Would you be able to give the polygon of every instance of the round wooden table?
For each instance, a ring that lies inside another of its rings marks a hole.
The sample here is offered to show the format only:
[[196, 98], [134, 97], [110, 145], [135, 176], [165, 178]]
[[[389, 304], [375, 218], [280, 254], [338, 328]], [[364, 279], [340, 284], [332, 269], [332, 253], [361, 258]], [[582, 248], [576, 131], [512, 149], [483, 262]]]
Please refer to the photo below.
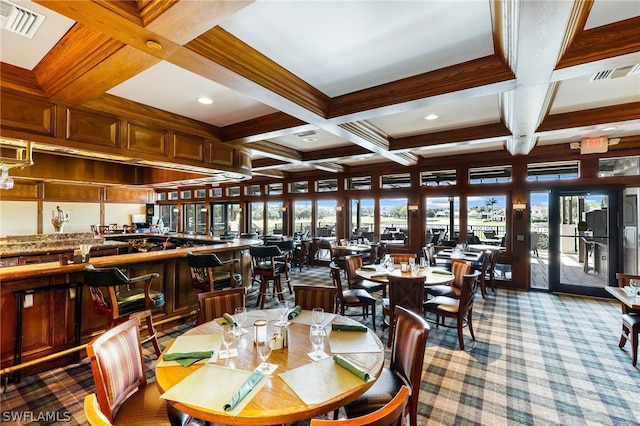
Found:
[[[372, 281], [387, 283], [389, 282], [387, 277], [390, 275], [402, 277], [413, 278], [419, 276], [423, 276], [425, 280], [425, 286], [448, 284], [453, 281], [454, 277], [452, 273], [442, 273], [434, 272], [433, 268], [420, 268], [417, 274], [415, 276], [411, 271], [407, 272], [401, 272], [400, 265], [395, 265], [394, 270], [389, 272], [383, 265], [370, 265], [367, 267], [356, 270], [357, 275], [365, 279]], [[383, 273], [387, 275], [384, 276], [375, 276]], [[376, 270], [372, 269], [373, 266]]]
[[[309, 406], [295, 393], [279, 375], [285, 372], [304, 366], [313, 362], [307, 354], [313, 351], [309, 336], [309, 325], [292, 322], [289, 326], [289, 346], [285, 349], [273, 351], [267, 362], [279, 365], [271, 376], [263, 376], [266, 383], [237, 415], [233, 416], [227, 412], [213, 410], [168, 400], [175, 408], [196, 418], [217, 423], [239, 425], [269, 425], [287, 423], [307, 419], [333, 411], [354, 400], [368, 389], [376, 380], [364, 381], [359, 386], [323, 402]], [[234, 346], [238, 351], [238, 357], [226, 359], [219, 359], [213, 364], [230, 368], [251, 371], [255, 370], [261, 363], [254, 346], [253, 319], [263, 313], [269, 320], [269, 332], [272, 333], [280, 329], [273, 324], [278, 317], [276, 309], [275, 310], [249, 311], [249, 319], [244, 327], [250, 332], [237, 338]], [[368, 330], [380, 352], [354, 353], [342, 354], [348, 359], [377, 378], [382, 370], [384, 362], [384, 348], [382, 342], [372, 331]], [[200, 368], [205, 364], [195, 364], [188, 367], [176, 366], [168, 366], [156, 367], [156, 382], [163, 393]], [[188, 330], [185, 335], [220, 333], [221, 327], [217, 319]], [[336, 315], [332, 322], [339, 324], [360, 324], [352, 319]], [[329, 338], [325, 338], [324, 351], [330, 355]], [[224, 383], [211, 383], [210, 386], [224, 386]]]

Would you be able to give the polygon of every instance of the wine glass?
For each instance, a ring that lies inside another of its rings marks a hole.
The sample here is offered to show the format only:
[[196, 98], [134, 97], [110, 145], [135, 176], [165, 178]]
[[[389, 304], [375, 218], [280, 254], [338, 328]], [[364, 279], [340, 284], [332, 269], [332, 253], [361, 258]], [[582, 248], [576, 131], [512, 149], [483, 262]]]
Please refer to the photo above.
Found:
[[633, 291], [632, 294], [636, 296], [640, 296], [640, 280], [635, 279], [631, 279], [629, 283]]
[[236, 307], [234, 311], [234, 315], [235, 323], [236, 321], [238, 327], [237, 332], [239, 336], [243, 331], [242, 327], [245, 322], [247, 318], [247, 312], [246, 307]]
[[324, 342], [324, 338], [325, 332], [323, 327], [316, 325], [312, 325], [310, 328], [310, 340], [312, 344], [313, 348], [313, 353], [317, 355], [323, 346]]
[[260, 368], [263, 373], [269, 372], [269, 367], [266, 362], [270, 355], [272, 351], [273, 345], [273, 340], [268, 335], [266, 339], [258, 342], [257, 345], [258, 354], [262, 362]]
[[286, 323], [287, 317], [286, 319], [289, 310], [289, 306], [287, 301], [280, 301], [278, 304], [278, 311], [280, 315], [280, 325], [285, 325]]
[[323, 308], [313, 308], [312, 311], [312, 321], [313, 321], [315, 325], [320, 326], [322, 325], [324, 318], [324, 312]]
[[394, 257], [389, 257], [389, 261], [387, 265], [387, 269], [390, 273], [391, 272], [395, 269], [395, 261]]
[[233, 342], [236, 334], [236, 326], [232, 324], [223, 324], [222, 326], [223, 328], [221, 333], [222, 341], [225, 347], [225, 350], [221, 352], [220, 356], [228, 357], [230, 353], [229, 348]]

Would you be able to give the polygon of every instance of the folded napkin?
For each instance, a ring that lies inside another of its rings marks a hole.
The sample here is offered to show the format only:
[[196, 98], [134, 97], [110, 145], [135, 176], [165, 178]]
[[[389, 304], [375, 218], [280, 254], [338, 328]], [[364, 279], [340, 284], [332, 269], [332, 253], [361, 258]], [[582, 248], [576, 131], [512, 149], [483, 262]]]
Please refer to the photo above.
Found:
[[373, 274], [369, 277], [372, 278], [378, 278], [387, 277], [388, 275], [388, 273], [384, 272], [386, 273], [379, 273]]
[[168, 361], [175, 361], [181, 365], [186, 367], [191, 365], [201, 360], [206, 358], [210, 358], [213, 354], [213, 350], [208, 351], [201, 351], [178, 353], [168, 353], [163, 355], [163, 360]]
[[263, 377], [263, 373], [260, 371], [254, 371], [240, 387], [227, 403], [225, 403], [224, 408], [225, 411], [229, 411], [233, 410], [236, 406], [255, 386]]
[[362, 270], [374, 270], [374, 271], [378, 269], [376, 267], [371, 265], [369, 266], [366, 265], [361, 267]]
[[300, 305], [296, 305], [291, 311], [288, 315], [288, 319], [292, 320], [300, 314], [302, 309]]
[[367, 331], [368, 329], [367, 327], [360, 325], [337, 324], [332, 324], [332, 330], [339, 331]]
[[350, 361], [342, 356], [338, 354], [334, 354], [333, 359], [337, 364], [346, 369], [361, 379], [367, 382], [370, 378], [370, 375], [366, 372], [361, 369]]
[[452, 274], [451, 272], [444, 270], [434, 269], [431, 271], [433, 275], [434, 274], [447, 275], [451, 276]]
[[224, 313], [223, 316], [225, 320], [226, 324], [232, 325], [236, 325], [235, 319], [230, 314], [226, 313]]

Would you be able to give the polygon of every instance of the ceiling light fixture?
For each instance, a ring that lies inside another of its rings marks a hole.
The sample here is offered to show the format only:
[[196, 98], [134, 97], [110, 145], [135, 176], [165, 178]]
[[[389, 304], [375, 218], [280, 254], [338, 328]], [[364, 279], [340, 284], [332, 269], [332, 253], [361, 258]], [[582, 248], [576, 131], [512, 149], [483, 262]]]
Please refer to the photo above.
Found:
[[211, 99], [207, 97], [202, 96], [197, 98], [196, 97], [197, 102], [198, 102], [205, 105], [209, 105], [214, 103], [215, 102]]
[[145, 44], [149, 49], [156, 50], [158, 51], [162, 49], [162, 45], [158, 42], [153, 40], [147, 40], [145, 43]]
[[309, 143], [317, 142], [318, 140], [317, 138], [311, 137], [305, 137], [307, 138], [303, 138], [302, 141]]
[[425, 120], [434, 120], [438, 118], [439, 118], [439, 116], [435, 114], [430, 114], [424, 117]]
[[606, 127], [601, 130], [603, 131], [611, 131], [616, 129], [616, 127], [614, 126], [609, 126], [611, 127]]
[[22, 168], [33, 165], [32, 148], [32, 143], [29, 141], [14, 141], [2, 139], [6, 144], [0, 144], [0, 148], [4, 148], [15, 151], [15, 158], [0, 156], [0, 189], [11, 190], [14, 186], [14, 180], [9, 175], [9, 168]]

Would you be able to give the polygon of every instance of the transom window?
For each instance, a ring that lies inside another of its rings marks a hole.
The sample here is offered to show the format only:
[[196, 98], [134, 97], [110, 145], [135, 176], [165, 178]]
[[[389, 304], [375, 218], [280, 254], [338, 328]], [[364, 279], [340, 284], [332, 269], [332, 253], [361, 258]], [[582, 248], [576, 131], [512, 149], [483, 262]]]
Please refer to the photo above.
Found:
[[402, 174], [398, 174], [388, 175], [381, 176], [381, 188], [385, 189], [404, 188], [411, 186], [411, 177], [409, 173]]
[[607, 158], [599, 160], [599, 177], [624, 176], [636, 176], [640, 174], [640, 156], [633, 156], [631, 157]]
[[427, 171], [421, 172], [420, 176], [421, 182], [421, 186], [439, 186], [456, 185], [456, 170], [441, 170], [439, 171]]
[[320, 180], [316, 181], [316, 192], [328, 192], [337, 191], [338, 189], [338, 180], [336, 179], [323, 179], [325, 180]]
[[346, 179], [346, 189], [353, 190], [371, 190], [371, 176], [365, 177], [354, 177]]
[[579, 161], [572, 161], [568, 162], [533, 163], [527, 165], [527, 181], [542, 181], [566, 179], [575, 179], [579, 177]]
[[469, 169], [469, 182], [472, 184], [497, 183], [504, 183], [511, 182], [512, 178], [512, 166], [498, 166], [496, 167], [472, 168]]

